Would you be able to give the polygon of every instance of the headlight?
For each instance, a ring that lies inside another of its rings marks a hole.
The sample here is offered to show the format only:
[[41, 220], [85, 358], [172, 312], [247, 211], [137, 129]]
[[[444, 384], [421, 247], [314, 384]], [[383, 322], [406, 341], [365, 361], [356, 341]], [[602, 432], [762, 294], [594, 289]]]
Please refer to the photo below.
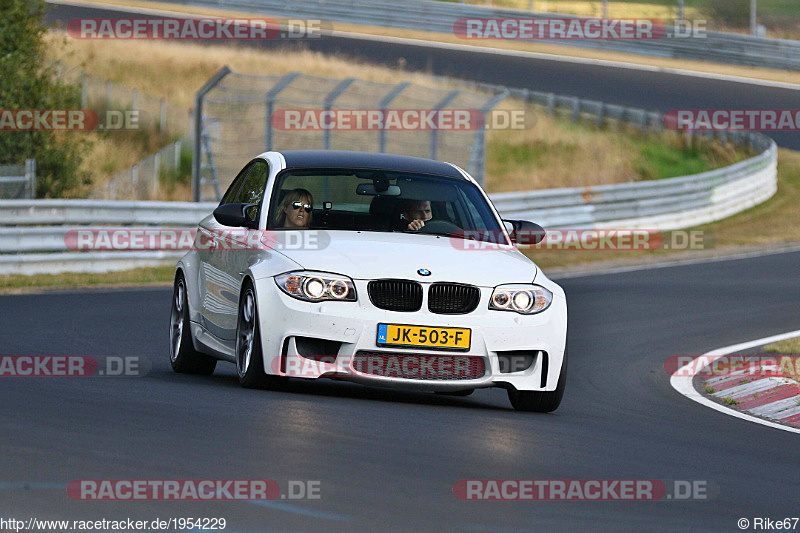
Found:
[[548, 290], [542, 287], [533, 285], [505, 285], [496, 287], [493, 292], [490, 300], [489, 309], [507, 311], [511, 311], [523, 314], [533, 314], [541, 312], [547, 309], [552, 302], [553, 294]]
[[293, 297], [301, 300], [313, 302], [326, 301], [357, 301], [355, 286], [349, 277], [323, 273], [303, 271], [301, 272], [291, 272], [279, 275], [274, 278], [277, 284], [284, 292]]

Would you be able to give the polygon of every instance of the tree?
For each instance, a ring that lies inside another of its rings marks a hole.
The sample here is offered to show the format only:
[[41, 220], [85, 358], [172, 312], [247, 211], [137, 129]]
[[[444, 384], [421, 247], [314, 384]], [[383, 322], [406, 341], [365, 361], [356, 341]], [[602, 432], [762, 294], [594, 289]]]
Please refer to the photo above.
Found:
[[[43, 21], [45, 5], [44, 0], [0, 0], [0, 85], [0, 110], [27, 109], [76, 109], [80, 107], [80, 89], [55, 79], [53, 68], [47, 66], [44, 37], [46, 30]], [[88, 142], [81, 132], [69, 131], [0, 131], [0, 164], [18, 164], [29, 158], [37, 160], [37, 197], [63, 197], [81, 185], [88, 184], [88, 178], [80, 171], [81, 155]]]

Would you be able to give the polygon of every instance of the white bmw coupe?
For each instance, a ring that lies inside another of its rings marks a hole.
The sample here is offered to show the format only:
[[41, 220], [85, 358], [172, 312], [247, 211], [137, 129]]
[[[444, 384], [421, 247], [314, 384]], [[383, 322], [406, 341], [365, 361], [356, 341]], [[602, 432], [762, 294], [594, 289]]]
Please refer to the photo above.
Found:
[[233, 181], [215, 211], [198, 224], [196, 246], [177, 262], [170, 322], [170, 360], [175, 372], [212, 374], [218, 359], [235, 363], [241, 385], [254, 388], [283, 384], [290, 378], [332, 378], [378, 386], [461, 395], [486, 387], [504, 387], [515, 410], [549, 412], [558, 408], [565, 390], [567, 307], [563, 289], [545, 276], [514, 244], [541, 241], [545, 231], [529, 221], [502, 221], [485, 193], [468, 173], [452, 164], [405, 156], [343, 151], [288, 151], [263, 153], [249, 162]]

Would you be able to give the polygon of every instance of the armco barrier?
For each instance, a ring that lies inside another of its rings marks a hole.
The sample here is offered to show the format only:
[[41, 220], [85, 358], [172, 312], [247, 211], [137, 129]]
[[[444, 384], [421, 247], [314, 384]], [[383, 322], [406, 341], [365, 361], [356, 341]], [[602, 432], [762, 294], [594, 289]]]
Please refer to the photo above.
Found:
[[[777, 189], [777, 148], [774, 142], [762, 136], [758, 140], [768, 148], [759, 155], [727, 167], [695, 175], [652, 181], [590, 187], [492, 194], [491, 199], [503, 218], [532, 220], [547, 228], [637, 228], [657, 230], [681, 229], [721, 219], [759, 204], [773, 195]], [[0, 200], [0, 274], [29, 274], [73, 271], [80, 272], [97, 272], [173, 263], [184, 253], [156, 251], [67, 252], [64, 235], [77, 227], [116, 226], [191, 227], [214, 210], [215, 203], [146, 202], [125, 202], [82, 200]]]

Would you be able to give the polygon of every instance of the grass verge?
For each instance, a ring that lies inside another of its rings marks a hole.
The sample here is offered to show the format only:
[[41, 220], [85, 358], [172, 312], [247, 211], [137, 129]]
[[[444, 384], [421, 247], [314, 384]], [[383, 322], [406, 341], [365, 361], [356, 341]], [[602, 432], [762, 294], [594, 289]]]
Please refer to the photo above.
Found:
[[800, 355], [800, 337], [797, 337], [788, 339], [765, 346], [764, 350], [768, 352], [772, 352], [784, 354], [796, 354]]
[[12, 275], [0, 276], [0, 293], [22, 293], [50, 289], [87, 288], [118, 287], [116, 288], [139, 286], [144, 285], [149, 286], [166, 285], [171, 284], [174, 274], [174, 266], [169, 265], [149, 268], [140, 268], [116, 272], [100, 273], [71, 273], [27, 275]]

